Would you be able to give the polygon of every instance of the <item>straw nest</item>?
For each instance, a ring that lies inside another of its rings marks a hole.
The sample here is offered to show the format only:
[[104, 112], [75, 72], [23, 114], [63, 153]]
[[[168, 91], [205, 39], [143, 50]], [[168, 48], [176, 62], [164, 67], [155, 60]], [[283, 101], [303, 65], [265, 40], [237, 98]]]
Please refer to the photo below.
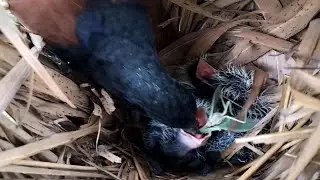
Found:
[[[320, 21], [319, 16], [320, 0], [221, 0], [205, 1], [198, 5], [196, 0], [164, 0], [160, 11], [167, 19], [158, 25], [164, 31], [168, 31], [178, 37], [160, 52], [161, 63], [172, 73], [188, 62], [188, 57], [199, 57], [205, 53], [209, 63], [221, 66], [229, 62], [240, 65], [254, 65], [269, 74], [269, 79], [277, 83], [279, 88], [278, 94], [281, 99], [278, 106], [258, 123], [255, 128], [239, 139], [226, 151], [221, 154], [227, 160], [242, 148], [247, 148], [258, 154], [254, 161], [242, 167], [232, 167], [218, 171], [206, 177], [198, 177], [191, 175], [179, 177], [173, 175], [153, 178], [180, 179], [286, 179], [319, 179], [320, 155], [318, 151], [320, 147], [320, 113], [320, 102], [319, 95], [320, 83], [318, 67], [320, 56]], [[31, 35], [35, 47], [28, 49], [25, 33], [20, 31], [5, 9], [0, 8], [0, 28], [2, 32], [0, 46], [0, 91], [1, 95], [0, 108], [2, 115], [0, 122], [0, 177], [9, 179], [26, 178], [55, 178], [60, 177], [76, 179], [80, 178], [133, 179], [150, 179], [150, 169], [134, 147], [127, 139], [120, 124], [126, 117], [121, 109], [115, 107], [113, 99], [103, 90], [96, 89], [89, 84], [78, 84], [61, 74], [41, 53], [44, 43], [40, 37]], [[256, 148], [259, 143], [261, 148]]]

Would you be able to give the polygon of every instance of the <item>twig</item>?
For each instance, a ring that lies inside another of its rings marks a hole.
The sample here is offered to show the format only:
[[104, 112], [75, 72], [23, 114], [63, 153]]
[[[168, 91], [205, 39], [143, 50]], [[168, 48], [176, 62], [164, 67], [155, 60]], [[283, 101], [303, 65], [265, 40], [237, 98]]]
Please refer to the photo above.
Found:
[[0, 5], [0, 28], [2, 31], [14, 46], [15, 46], [22, 56], [39, 76], [48, 86], [55, 94], [56, 96], [69, 105], [74, 108], [76, 108], [75, 106], [67, 97], [61, 90], [59, 87], [48, 73], [40, 62], [37, 57], [34, 56], [30, 50], [22, 40], [21, 35], [18, 29], [15, 25], [14, 23], [6, 13], [4, 9]]
[[92, 177], [101, 178], [107, 178], [107, 176], [101, 174], [90, 172], [74, 171], [58, 170], [54, 169], [42, 168], [30, 167], [13, 165], [9, 165], [9, 166], [2, 167], [0, 168], [0, 172], [11, 172], [15, 173], [32, 174], [44, 175], [59, 176], [64, 176], [83, 177], [89, 177], [94, 178]]
[[108, 171], [103, 168], [100, 167], [94, 163], [89, 161], [87, 161], [83, 159], [82, 158], [83, 161], [92, 166], [106, 173], [113, 178], [117, 180], [120, 180], [120, 178], [119, 178], [115, 175], [112, 173]]
[[258, 170], [274, 153], [278, 151], [278, 150], [284, 143], [281, 142], [274, 145], [262, 156], [246, 171], [238, 180], [246, 180], [250, 178], [252, 174]]
[[54, 163], [38, 161], [26, 160], [21, 160], [19, 161], [18, 161], [11, 163], [15, 165], [28, 166], [38, 167], [49, 168], [60, 169], [71, 170], [88, 171], [97, 171], [98, 169], [94, 167], [84, 166], [73, 165], [63, 164]]
[[285, 142], [298, 139], [305, 139], [309, 137], [314, 131], [314, 129], [304, 129], [306, 130], [302, 130], [294, 131], [284, 132], [269, 134], [262, 135], [250, 137], [245, 137], [236, 139], [235, 142], [238, 143], [246, 143], [251, 142], [257, 144], [263, 143], [265, 144], [269, 144], [281, 142]]
[[97, 132], [98, 128], [98, 127], [94, 126], [84, 129], [83, 129], [76, 131], [64, 133], [56, 134], [52, 136], [42, 140], [24, 145], [16, 148], [5, 151], [0, 153], [0, 167], [2, 167], [10, 164], [15, 161], [19, 160], [24, 159], [31, 156], [41, 152], [45, 150], [48, 150], [59, 146], [65, 144], [69, 143], [81, 137]]
[[[20, 88], [20, 86], [21, 86], [32, 71], [32, 69], [24, 59], [21, 59], [6, 75], [0, 82], [0, 90], [1, 94], [0, 105], [0, 112], [3, 112], [12, 100], [15, 95]], [[32, 48], [33, 52], [36, 52], [36, 47]]]
[[320, 141], [318, 140], [320, 136], [320, 123], [319, 123], [315, 131], [308, 140], [307, 142], [295, 163], [291, 166], [289, 174], [287, 178], [285, 179], [289, 180], [293, 180], [296, 179], [299, 175], [309, 163], [316, 154], [317, 154], [320, 147]]

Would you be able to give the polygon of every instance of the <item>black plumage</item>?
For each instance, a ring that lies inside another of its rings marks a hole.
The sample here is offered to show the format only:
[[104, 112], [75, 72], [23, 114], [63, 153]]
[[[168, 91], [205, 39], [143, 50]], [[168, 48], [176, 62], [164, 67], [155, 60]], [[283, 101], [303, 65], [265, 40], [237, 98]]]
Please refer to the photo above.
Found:
[[71, 46], [67, 48], [53, 47], [57, 54], [70, 62], [72, 67], [92, 77], [94, 81], [131, 104], [139, 107], [151, 118], [172, 127], [187, 128], [196, 127], [197, 123], [195, 115], [196, 109], [196, 105], [195, 100], [192, 94], [180, 84], [168, 75], [168, 74], [160, 64], [154, 44], [152, 28], [146, 10], [133, 2], [114, 4], [109, 1], [97, 0], [89, 0], [86, 9], [77, 16], [76, 25], [76, 33], [80, 43], [76, 46]]

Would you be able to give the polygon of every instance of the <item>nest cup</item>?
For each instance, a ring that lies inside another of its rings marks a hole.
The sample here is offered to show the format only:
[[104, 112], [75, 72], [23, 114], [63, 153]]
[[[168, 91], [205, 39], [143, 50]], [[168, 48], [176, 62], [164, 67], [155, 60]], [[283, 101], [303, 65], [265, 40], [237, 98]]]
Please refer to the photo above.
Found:
[[[139, 0], [148, 10], [151, 16], [161, 63], [169, 73], [188, 88], [193, 88], [194, 82], [186, 68], [191, 67], [201, 58], [216, 69], [223, 70], [230, 64], [245, 67], [268, 75], [267, 80], [257, 75], [250, 93], [255, 94], [253, 101], [262, 93], [262, 89], [271, 89], [272, 95], [269, 100], [277, 103], [264, 117], [260, 117], [254, 127], [235, 140], [221, 155], [228, 166], [220, 168], [205, 176], [190, 173], [176, 174], [168, 173], [163, 177], [154, 176], [148, 162], [131, 140], [140, 134], [130, 131], [145, 119], [136, 114], [122, 102], [73, 70], [71, 74], [64, 74], [63, 69], [68, 66], [44, 46], [47, 41], [34, 34], [30, 34], [31, 29], [22, 21], [33, 16], [28, 14], [33, 12], [30, 6], [25, 6], [24, 17], [13, 18], [5, 9], [18, 10], [19, 1], [10, 0], [13, 6], [1, 2], [0, 17], [1, 40], [0, 45], [0, 93], [2, 93], [0, 104], [2, 115], [0, 122], [0, 177], [10, 179], [37, 178], [46, 178], [81, 179], [85, 178], [114, 179], [238, 179], [319, 179], [319, 141], [320, 127], [318, 118], [319, 102], [319, 75], [318, 66], [320, 46], [320, 22], [319, 18], [320, 0], [277, 0], [273, 1], [255, 0], [236, 0], [196, 1], [160, 0], [153, 3]], [[230, 159], [244, 148], [255, 154], [255, 159], [246, 164], [234, 165], [230, 163]], [[64, 42], [72, 41], [72, 37], [60, 37]], [[47, 38], [53, 35], [59, 38], [59, 34], [46, 34]], [[38, 27], [48, 27], [46, 21]], [[64, 10], [68, 11], [67, 2]]]

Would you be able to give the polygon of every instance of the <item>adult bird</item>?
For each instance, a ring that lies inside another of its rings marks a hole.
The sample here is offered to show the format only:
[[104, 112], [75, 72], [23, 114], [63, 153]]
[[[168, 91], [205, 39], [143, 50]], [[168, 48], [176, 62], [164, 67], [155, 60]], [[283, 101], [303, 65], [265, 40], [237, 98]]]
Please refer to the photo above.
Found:
[[171, 77], [168, 74], [160, 64], [158, 55], [155, 48], [152, 29], [147, 12], [138, 1], [124, 0], [115, 4], [110, 0], [40, 0], [9, 0], [10, 9], [21, 21], [28, 28], [35, 33], [40, 35], [55, 47], [56, 53], [64, 59], [68, 59], [73, 67], [92, 77], [94, 81], [131, 104], [139, 107], [152, 119], [171, 127], [182, 128], [195, 128], [204, 123], [202, 118], [197, 121], [197, 111], [195, 99], [190, 91], [185, 88]]

